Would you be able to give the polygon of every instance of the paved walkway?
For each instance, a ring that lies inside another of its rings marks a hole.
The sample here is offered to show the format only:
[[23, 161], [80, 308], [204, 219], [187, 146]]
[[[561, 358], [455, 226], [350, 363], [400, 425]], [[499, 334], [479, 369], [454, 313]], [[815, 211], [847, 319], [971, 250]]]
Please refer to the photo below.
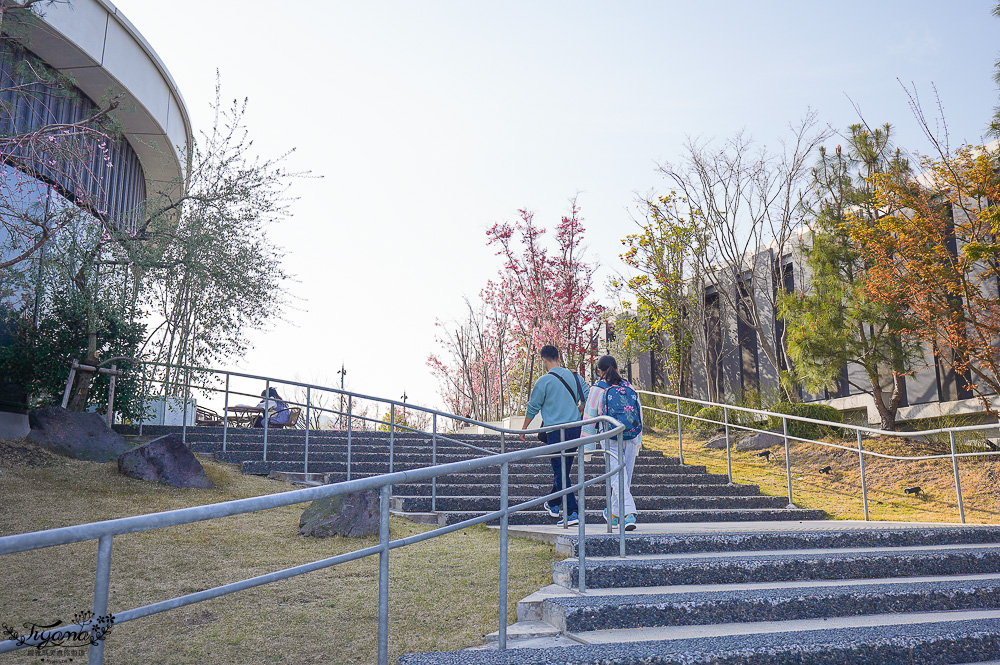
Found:
[[[623, 648], [627, 644], [676, 644], [678, 640], [735, 641], [769, 635], [766, 641], [797, 634], [797, 639], [822, 634], [848, 636], [874, 628], [877, 635], [901, 635], [910, 630], [922, 634], [947, 622], [960, 622], [959, 633], [986, 622], [1000, 622], [998, 600], [964, 606], [934, 605], [935, 594], [951, 595], [953, 588], [1000, 590], [1000, 570], [910, 570], [924, 559], [960, 559], [972, 550], [983, 554], [1000, 549], [999, 540], [957, 536], [961, 531], [987, 529], [997, 533], [997, 525], [944, 522], [908, 522], [848, 520], [793, 520], [789, 521], [647, 523], [626, 534], [628, 539], [660, 541], [666, 549], [659, 551], [651, 545], [622, 559], [599, 543], [609, 541], [606, 523], [588, 524], [586, 530], [603, 554], [588, 554], [588, 589], [582, 594], [576, 590], [572, 570], [575, 563], [578, 527], [562, 528], [553, 524], [509, 526], [510, 534], [552, 543], [557, 553], [571, 558], [555, 566], [554, 582], [518, 602], [518, 621], [507, 628], [508, 649], [592, 648], [601, 645]], [[879, 577], [852, 569], [840, 573], [767, 577], [744, 576], [739, 573], [764, 568], [795, 559], [814, 560], [816, 569], [851, 560], [867, 561], [878, 558]], [[617, 568], [623, 577], [651, 569], [711, 570], [727, 566], [733, 579], [685, 581], [681, 575], [675, 583], [618, 584], [608, 576]], [[765, 598], [772, 607], [841, 605], [844, 613], [795, 609], [786, 616], [778, 612], [747, 619], [743, 608], [726, 615], [725, 603], [746, 603]], [[753, 546], [709, 547], [698, 545], [718, 539], [737, 545], [748, 537], [760, 541]], [[712, 620], [688, 617], [693, 600]], [[903, 611], [892, 603], [912, 595], [914, 608]], [[495, 633], [475, 652], [497, 649]], [[926, 534], [915, 540], [904, 533], [915, 528]], [[982, 665], [1000, 665], [1000, 661], [983, 661]], [[671, 617], [660, 622], [658, 615], [670, 613]], [[686, 617], [678, 623], [673, 615]]]

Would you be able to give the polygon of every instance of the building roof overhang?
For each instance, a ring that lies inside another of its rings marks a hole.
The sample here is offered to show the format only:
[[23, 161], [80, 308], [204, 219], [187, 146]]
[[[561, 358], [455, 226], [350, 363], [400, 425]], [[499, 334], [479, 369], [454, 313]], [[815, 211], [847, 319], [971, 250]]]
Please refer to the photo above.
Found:
[[41, 7], [41, 19], [32, 23], [24, 40], [26, 46], [53, 68], [72, 77], [82, 92], [99, 104], [111, 95], [124, 94], [123, 101], [114, 114], [121, 124], [127, 141], [140, 158], [147, 179], [147, 192], [172, 191], [178, 195], [188, 176], [188, 149], [194, 139], [186, 106], [177, 86], [159, 57], [134, 26], [108, 0], [73, 0], [72, 4], [56, 3]]

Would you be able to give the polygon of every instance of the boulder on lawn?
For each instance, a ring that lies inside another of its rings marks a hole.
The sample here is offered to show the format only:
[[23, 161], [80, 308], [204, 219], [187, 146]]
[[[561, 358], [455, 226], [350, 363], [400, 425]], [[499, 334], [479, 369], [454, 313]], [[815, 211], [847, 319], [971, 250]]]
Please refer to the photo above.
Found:
[[725, 434], [720, 434], [711, 438], [702, 444], [704, 448], [715, 449], [720, 449], [725, 450], [727, 438]]
[[767, 449], [779, 445], [783, 445], [784, 441], [783, 437], [781, 433], [776, 433], [772, 432], [756, 433], [743, 438], [735, 444], [736, 451], [755, 451]]
[[118, 457], [118, 470], [124, 475], [141, 480], [158, 482], [176, 487], [215, 488], [214, 484], [208, 477], [200, 463], [184, 443], [180, 434], [172, 433], [155, 439], [145, 444], [128, 451]]
[[28, 438], [40, 446], [55, 453], [75, 459], [87, 461], [102, 462], [112, 461], [129, 449], [129, 445], [122, 436], [108, 428], [103, 418], [97, 414], [70, 411], [57, 406], [29, 411], [29, 429]]
[[328, 537], [337, 535], [355, 537], [375, 535], [379, 533], [379, 490], [365, 490], [360, 492], [329, 497], [313, 501], [303, 513], [300, 519], [299, 535], [318, 537]]

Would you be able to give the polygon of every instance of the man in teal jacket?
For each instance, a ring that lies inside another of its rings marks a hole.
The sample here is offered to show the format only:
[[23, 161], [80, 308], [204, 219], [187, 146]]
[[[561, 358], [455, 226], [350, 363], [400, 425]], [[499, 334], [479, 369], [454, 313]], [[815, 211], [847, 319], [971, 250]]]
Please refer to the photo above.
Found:
[[[532, 419], [540, 412], [544, 426], [551, 426], [580, 421], [581, 417], [578, 403], [586, 401], [589, 388], [577, 375], [562, 367], [558, 350], [555, 346], [545, 345], [539, 352], [546, 373], [539, 378], [533, 387], [526, 411], [522, 429], [527, 429]], [[552, 492], [558, 492], [570, 485], [569, 476], [578, 449], [574, 447], [565, 451], [567, 457], [551, 457], [554, 480]], [[580, 426], [547, 432], [547, 443], [551, 444], [581, 438]], [[568, 493], [567, 498], [567, 516], [566, 521], [568, 526], [578, 524], [578, 507], [575, 493]], [[562, 497], [542, 504], [550, 516], [557, 518], [561, 516]]]

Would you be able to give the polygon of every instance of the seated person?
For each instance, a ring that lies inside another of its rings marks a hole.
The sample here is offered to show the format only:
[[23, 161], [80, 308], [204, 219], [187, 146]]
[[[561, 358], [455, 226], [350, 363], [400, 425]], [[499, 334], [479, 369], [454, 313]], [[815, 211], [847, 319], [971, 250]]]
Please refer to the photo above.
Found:
[[[271, 388], [262, 392], [261, 396], [265, 398], [256, 406], [265, 410], [265, 414], [270, 414], [268, 420], [268, 427], [275, 428], [279, 428], [283, 427], [288, 423], [290, 416], [290, 410], [286, 402], [282, 401], [275, 388]], [[263, 416], [255, 416], [251, 426], [257, 428], [263, 427]]]

